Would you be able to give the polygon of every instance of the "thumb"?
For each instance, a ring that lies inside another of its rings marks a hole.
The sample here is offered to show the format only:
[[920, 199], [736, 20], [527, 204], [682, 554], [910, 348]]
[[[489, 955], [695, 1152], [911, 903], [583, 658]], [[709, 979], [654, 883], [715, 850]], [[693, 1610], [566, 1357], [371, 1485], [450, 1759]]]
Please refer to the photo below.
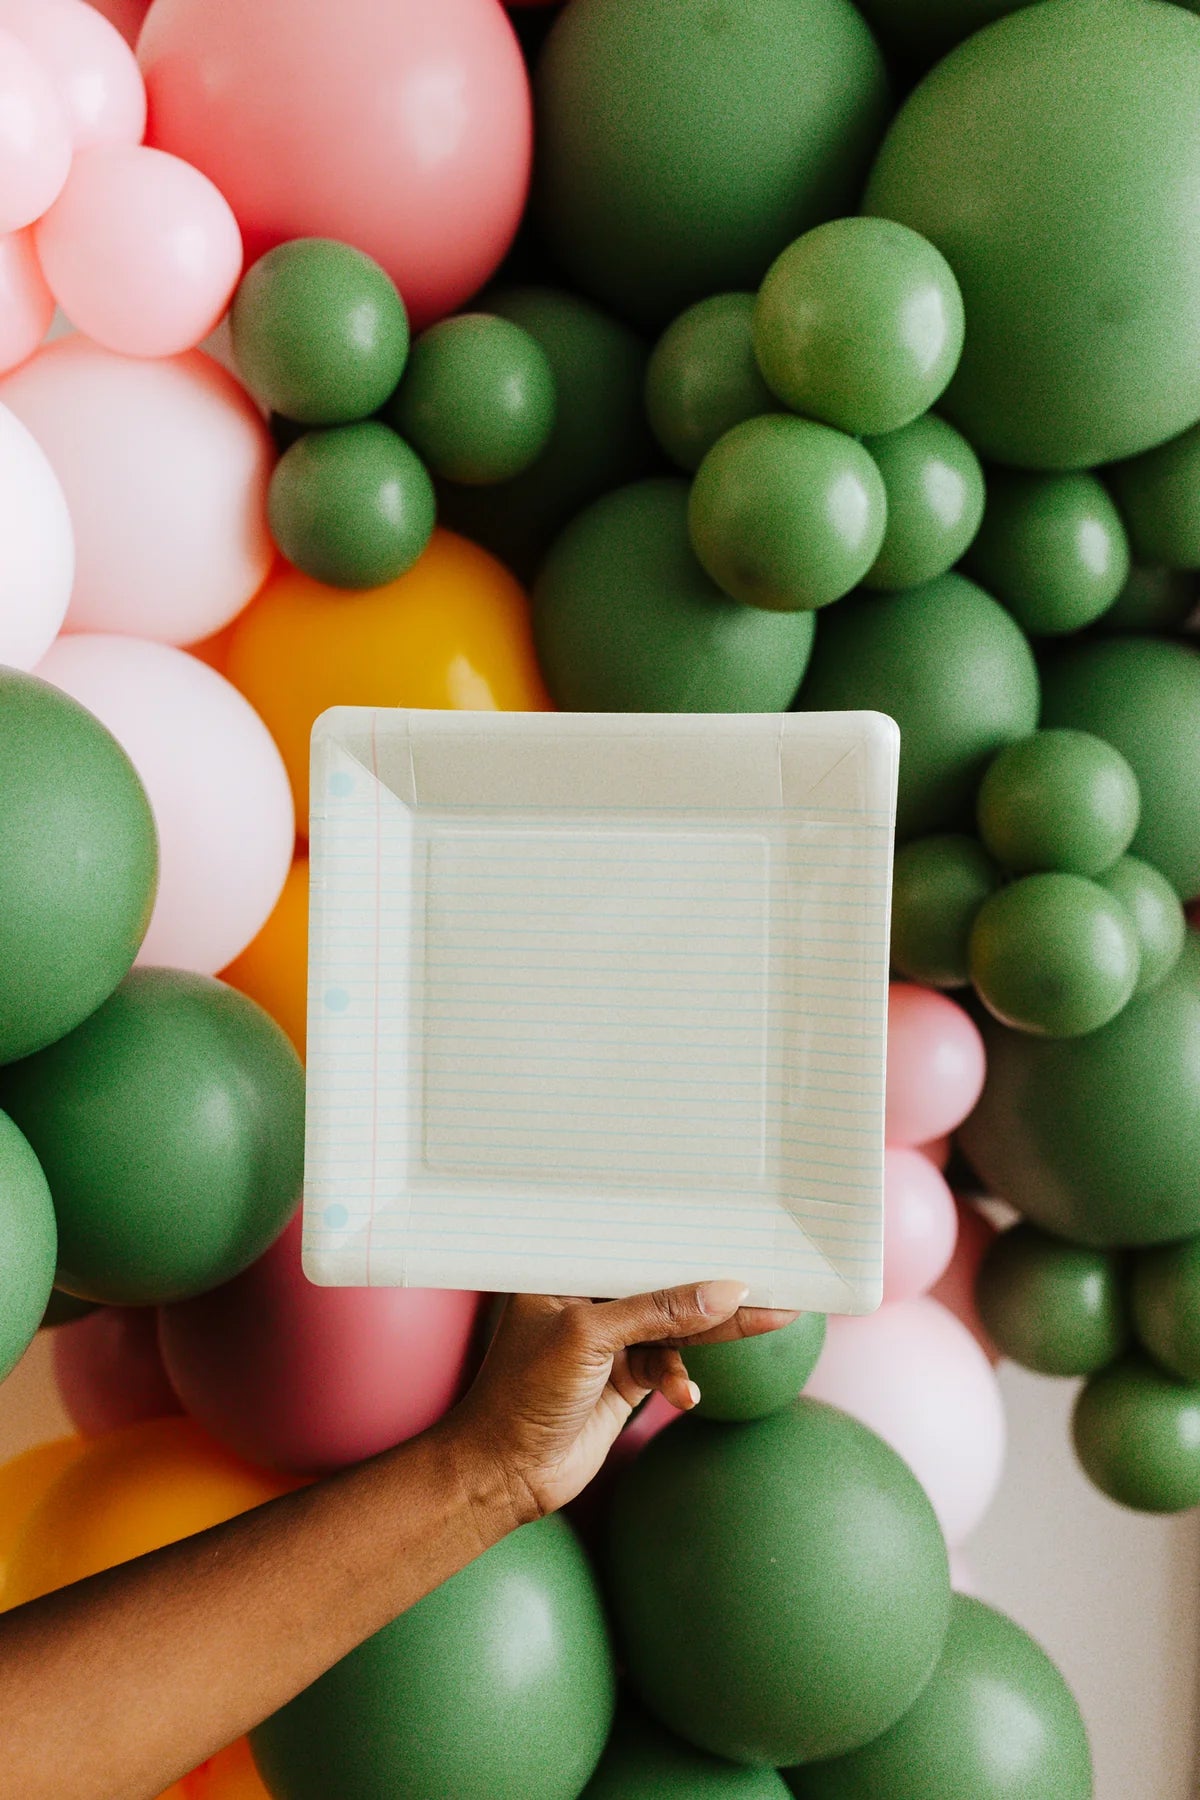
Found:
[[719, 1280], [683, 1286], [593, 1305], [587, 1320], [589, 1335], [598, 1348], [611, 1355], [633, 1344], [660, 1342], [686, 1338], [708, 1330], [733, 1316], [750, 1291], [743, 1283], [733, 1280]]

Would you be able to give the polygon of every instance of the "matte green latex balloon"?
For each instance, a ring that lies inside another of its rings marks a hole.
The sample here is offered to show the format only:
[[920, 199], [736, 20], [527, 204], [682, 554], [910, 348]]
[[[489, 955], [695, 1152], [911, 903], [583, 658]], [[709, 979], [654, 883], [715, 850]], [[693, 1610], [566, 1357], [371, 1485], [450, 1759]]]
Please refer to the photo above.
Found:
[[882, 480], [868, 453], [854, 438], [807, 420], [772, 414], [742, 423], [721, 438], [705, 458], [694, 480], [689, 505], [689, 535], [700, 562], [722, 590], [747, 604], [775, 611], [813, 610], [838, 600], [856, 586], [878, 554], [886, 523], [886, 497]]
[[1112, 1253], [1072, 1244], [1025, 1221], [1002, 1233], [990, 1244], [977, 1274], [975, 1296], [980, 1317], [998, 1349], [1015, 1363], [1040, 1374], [1062, 1377], [1087, 1376], [1107, 1366], [1123, 1351], [1129, 1339], [1129, 1321], [1121, 1265]]
[[73, 1033], [38, 1055], [0, 1071], [0, 1102], [30, 1141], [49, 1182], [58, 1222], [58, 1286], [105, 1304], [146, 1305], [179, 1300], [224, 1282], [257, 1258], [282, 1230], [299, 1196], [303, 1145], [303, 1071], [285, 1035], [253, 1001], [213, 979], [178, 970], [135, 969], [106, 1003]]
[[664, 1730], [639, 1710], [627, 1704], [621, 1707], [601, 1763], [580, 1800], [788, 1800], [788, 1790], [781, 1776], [773, 1769], [743, 1767], [705, 1754]]
[[50, 1299], [55, 1269], [57, 1241], [55, 1218], [49, 1187], [36, 1156], [17, 1126], [4, 1113], [0, 1113], [0, 1381], [13, 1369], [40, 1326]]
[[1064, 0], [1018, 11], [960, 45], [908, 96], [882, 147], [867, 188], [865, 211], [901, 221], [929, 238], [945, 254], [962, 288], [969, 325], [964, 355], [943, 407], [985, 457], [1027, 469], [1078, 470], [1138, 453], [1190, 427], [1200, 414], [1200, 249], [1191, 196], [1200, 182], [1200, 134], [1196, 130], [1195, 98], [1200, 78], [1200, 21], [1181, 8], [1132, 0]]
[[664, 451], [683, 469], [694, 472], [715, 443], [737, 424], [774, 410], [776, 404], [763, 379], [754, 356], [751, 331], [755, 295], [737, 292], [710, 296], [687, 309], [668, 327], [654, 348], [647, 370], [645, 397], [650, 426]]
[[418, 455], [385, 424], [372, 420], [305, 435], [282, 456], [273, 471], [268, 492], [268, 516], [273, 539], [286, 559], [311, 577], [334, 587], [360, 589], [378, 586], [397, 578], [415, 563], [431, 537], [437, 512], [432, 482]]
[[1131, 460], [1112, 467], [1105, 472], [1127, 526], [1134, 553], [1145, 563], [1177, 571], [1200, 571], [1200, 427], [1194, 427], [1178, 437]]
[[532, 335], [510, 320], [494, 314], [472, 313], [445, 319], [422, 334], [414, 344], [403, 379], [386, 410], [387, 421], [413, 445], [436, 475], [462, 484], [487, 485], [510, 480], [530, 467], [545, 450], [554, 426], [557, 405], [553, 371], [544, 352]]
[[1135, 565], [1131, 570], [1122, 592], [1100, 621], [1103, 631], [1126, 631], [1137, 632], [1174, 631], [1186, 621], [1197, 606], [1197, 580], [1191, 573]]
[[1071, 645], [1043, 669], [1043, 724], [1091, 731], [1120, 749], [1138, 778], [1142, 804], [1140, 823], [1130, 848], [1165, 874], [1185, 900], [1200, 895], [1200, 654], [1186, 645], [1131, 636]]
[[230, 314], [234, 359], [245, 384], [266, 408], [306, 425], [336, 425], [364, 419], [383, 405], [401, 377], [409, 347], [409, 326], [403, 300], [385, 271], [367, 255], [343, 242], [309, 237], [277, 245], [250, 267], [237, 290]]
[[891, 959], [893, 967], [909, 980], [940, 988], [964, 987], [969, 981], [968, 948], [971, 929], [981, 905], [1000, 885], [999, 869], [976, 839], [958, 833], [919, 838], [900, 848], [895, 858], [891, 919]]
[[945, 1648], [934, 1675], [910, 1711], [884, 1735], [851, 1756], [787, 1773], [797, 1800], [1092, 1800], [1092, 1763], [1086, 1730], [1077, 1702], [1056, 1667], [1032, 1638], [1008, 1618], [976, 1599], [955, 1594]]
[[1122, 521], [1105, 487], [1089, 474], [1024, 475], [996, 470], [989, 475], [986, 507], [981, 528], [965, 559], [968, 572], [1007, 606], [1027, 633], [1034, 637], [1070, 634], [1092, 623], [1110, 608], [1122, 591], [1130, 569], [1130, 548]]
[[1160, 984], [1175, 966], [1183, 950], [1187, 931], [1187, 923], [1181, 902], [1167, 879], [1149, 864], [1138, 858], [1125, 856], [1096, 880], [1123, 905], [1132, 920], [1139, 947], [1140, 957], [1137, 993], [1147, 992]]
[[1200, 940], [1191, 933], [1177, 967], [1153, 993], [1136, 997], [1110, 1026], [1087, 1037], [1065, 1041], [1039, 1040], [984, 1021], [989, 1078], [978, 1106], [959, 1132], [963, 1147], [987, 1192], [1003, 1197], [1050, 1232], [1093, 1246], [1150, 1245], [1200, 1234], [1200, 1059]]
[[945, 1547], [929, 1502], [905, 1463], [867, 1428], [833, 1408], [801, 1398], [755, 1423], [732, 1426], [685, 1419], [653, 1440], [620, 1480], [611, 1517], [610, 1593], [632, 1684], [658, 1718], [699, 1747], [744, 1763], [784, 1765], [842, 1753], [878, 1736], [910, 1707], [938, 1661], [948, 1623], [949, 1581]]
[[1099, 1490], [1123, 1506], [1147, 1513], [1175, 1513], [1200, 1505], [1200, 1383], [1183, 1383], [1156, 1367], [1147, 1357], [1133, 1353], [1089, 1380], [1077, 1399], [1071, 1426], [1075, 1450], [1084, 1471]]
[[80, 1299], [55, 1287], [51, 1291], [40, 1324], [40, 1329], [55, 1329], [59, 1326], [75, 1322], [97, 1309], [97, 1303]]
[[149, 923], [157, 881], [157, 840], [150, 806], [128, 756], [96, 718], [68, 696], [30, 675], [0, 667], [0, 1063], [32, 1053], [64, 1035], [102, 1003], [130, 968]]
[[805, 672], [814, 634], [810, 613], [776, 614], [746, 607], [722, 594], [696, 560], [687, 535], [688, 486], [681, 480], [658, 479], [626, 487], [596, 502], [567, 529], [547, 558], [534, 595], [534, 631], [542, 669], [557, 705], [569, 710], [628, 711], [779, 711], [787, 708]]
[[867, 439], [864, 445], [880, 472], [887, 496], [887, 523], [880, 553], [862, 583], [871, 589], [898, 590], [922, 584], [947, 572], [964, 554], [975, 535], [983, 515], [985, 496], [983, 471], [975, 452], [960, 433], [936, 415], [928, 414], [897, 431]]
[[636, 319], [661, 326], [690, 303], [714, 292], [757, 286], [774, 255], [807, 227], [852, 209], [887, 118], [888, 96], [882, 58], [863, 19], [847, 0], [718, 0], [700, 7], [691, 0], [577, 0], [559, 16], [536, 71], [537, 134], [536, 207], [549, 243], [582, 290]]
[[807, 1312], [782, 1329], [755, 1337], [718, 1344], [690, 1346], [684, 1355], [689, 1376], [700, 1387], [701, 1397], [695, 1410], [698, 1417], [728, 1422], [751, 1420], [768, 1415], [795, 1400], [813, 1372], [824, 1344], [826, 1328], [825, 1315]]
[[1193, 1237], [1178, 1243], [1140, 1252], [1133, 1260], [1130, 1289], [1134, 1329], [1141, 1344], [1164, 1370], [1185, 1381], [1200, 1381], [1200, 1237]]
[[1139, 950], [1133, 923], [1123, 906], [1097, 883], [1070, 873], [1031, 874], [991, 895], [977, 914], [969, 942], [969, 972], [980, 998], [996, 1018], [1020, 1030], [1055, 1038], [1073, 1038], [1097, 1030], [1115, 1018], [1135, 992], [1139, 971]]
[[1002, 866], [1013, 872], [1060, 871], [1096, 877], [1122, 857], [1136, 832], [1140, 811], [1138, 782], [1125, 758], [1106, 741], [1087, 732], [1048, 728], [1002, 750], [987, 770], [977, 798], [977, 822], [983, 843]]
[[891, 715], [902, 731], [897, 831], [901, 839], [960, 824], [970, 817], [978, 781], [997, 750], [1028, 735], [1038, 723], [1039, 679], [1029, 644], [1009, 614], [977, 586], [954, 573], [897, 595], [847, 600], [821, 619], [811, 667], [798, 702], [804, 710], [870, 709]]
[[251, 1734], [254, 1756], [274, 1800], [486, 1800], [576, 1800], [600, 1758], [614, 1709], [614, 1675], [601, 1603], [583, 1551], [565, 1521], [552, 1516], [514, 1532], [351, 1653]]
[[918, 234], [888, 220], [849, 216], [820, 225], [786, 248], [768, 271], [758, 294], [753, 326], [755, 354], [769, 387], [790, 409], [850, 433], [884, 434], [900, 429], [928, 410], [942, 394], [958, 363], [964, 342], [964, 305], [955, 277], [939, 250]]

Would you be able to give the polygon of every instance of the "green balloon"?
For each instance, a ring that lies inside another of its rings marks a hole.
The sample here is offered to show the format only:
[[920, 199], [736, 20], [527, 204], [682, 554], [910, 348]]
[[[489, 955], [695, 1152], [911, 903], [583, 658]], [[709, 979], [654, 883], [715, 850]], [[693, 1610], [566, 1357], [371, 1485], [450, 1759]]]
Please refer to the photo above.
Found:
[[830, 221], [806, 233], [779, 255], [762, 282], [754, 314], [753, 337], [757, 361], [771, 390], [790, 409], [849, 433], [885, 434], [908, 425], [937, 401], [954, 373], [964, 346], [964, 311], [958, 284], [944, 257], [927, 239], [889, 220], [849, 217]]
[[480, 312], [445, 319], [422, 334], [414, 343], [405, 374], [385, 413], [388, 422], [414, 446], [437, 476], [473, 486], [508, 481], [528, 469], [545, 450], [554, 427], [557, 402], [553, 372], [548, 358], [534, 337], [507, 318]]
[[1200, 426], [1195, 426], [1178, 437], [1131, 460], [1112, 467], [1105, 472], [1127, 526], [1134, 553], [1145, 563], [1177, 571], [1200, 570]]
[[140, 781], [124, 751], [94, 716], [68, 696], [31, 675], [0, 668], [0, 1064], [38, 1051], [75, 1027], [106, 999], [130, 968], [149, 923], [157, 881], [157, 847], [153, 817]]
[[1160, 984], [1176, 965], [1183, 950], [1187, 931], [1187, 921], [1179, 898], [1165, 877], [1142, 859], [1126, 856], [1097, 878], [1099, 884], [1115, 897], [1130, 915], [1138, 941], [1140, 957], [1137, 993], [1147, 992]]
[[1074, 1448], [1086, 1475], [1101, 1492], [1119, 1504], [1144, 1513], [1176, 1513], [1200, 1505], [1200, 1383], [1183, 1383], [1156, 1367], [1148, 1358], [1134, 1352], [1088, 1380], [1077, 1399], [1072, 1422]]
[[318, 581], [343, 589], [365, 589], [387, 583], [411, 568], [426, 547], [434, 529], [436, 506], [433, 485], [420, 457], [385, 424], [372, 420], [307, 434], [282, 455], [272, 474], [268, 494], [268, 516], [273, 539], [288, 561]]
[[55, 1287], [51, 1291], [40, 1324], [40, 1329], [55, 1329], [60, 1326], [74, 1322], [97, 1310], [97, 1303], [80, 1299]]
[[1169, 1373], [1185, 1381], [1200, 1382], [1200, 1237], [1192, 1237], [1178, 1243], [1141, 1251], [1133, 1260], [1131, 1279], [1131, 1302], [1134, 1327], [1138, 1340], [1154, 1360]]
[[698, 559], [722, 591], [750, 605], [774, 611], [814, 610], [839, 599], [856, 586], [878, 554], [886, 522], [886, 496], [881, 478], [867, 451], [851, 437], [808, 420], [770, 414], [734, 427], [706, 455], [693, 484], [689, 507], [689, 532]]
[[284, 1034], [253, 1001], [214, 979], [176, 970], [137, 968], [103, 1006], [71, 1034], [37, 1055], [0, 1071], [0, 1102], [29, 1140], [49, 1182], [58, 1222], [58, 1285], [88, 1300], [121, 1305], [161, 1304], [191, 1296], [232, 1278], [261, 1254], [284, 1227], [300, 1192], [304, 1104], [302, 1067]]
[[542, 669], [557, 705], [569, 710], [626, 711], [778, 711], [788, 708], [807, 666], [814, 631], [811, 613], [774, 614], [729, 600], [709, 579], [691, 549], [687, 530], [688, 487], [682, 480], [658, 479], [626, 487], [596, 502], [569, 527], [548, 556], [534, 593], [534, 632]]
[[1142, 803], [1140, 824], [1131, 846], [1134, 853], [1160, 869], [1185, 900], [1200, 895], [1200, 655], [1188, 645], [1137, 637], [1096, 640], [1067, 647], [1043, 671], [1044, 697], [1043, 724], [1091, 731], [1120, 749], [1138, 778]]
[[278, 245], [253, 263], [238, 287], [230, 315], [234, 360], [247, 387], [266, 408], [305, 425], [338, 425], [362, 420], [382, 406], [401, 378], [409, 348], [409, 325], [403, 301], [387, 273], [367, 255], [345, 243], [323, 238], [301, 238]]
[[695, 300], [723, 290], [756, 287], [773, 257], [808, 226], [852, 210], [887, 116], [888, 96], [883, 60], [866, 25], [849, 0], [748, 0], [698, 7], [693, 0], [577, 0], [560, 15], [538, 63], [535, 204], [549, 244], [582, 290], [633, 318], [661, 326]]
[[995, 1018], [1022, 1031], [1054, 1038], [1072, 1038], [1100, 1029], [1119, 1014], [1135, 992], [1139, 973], [1138, 943], [1132, 920], [1120, 902], [1095, 882], [1071, 873], [1041, 873], [1026, 876], [990, 896], [977, 914], [969, 942], [969, 970], [978, 995]]
[[1028, 634], [1036, 637], [1070, 634], [1096, 621], [1112, 606], [1122, 591], [1130, 571], [1130, 551], [1125, 529], [1109, 493], [1091, 474], [1026, 475], [996, 470], [989, 475], [986, 507], [981, 528], [965, 559], [968, 572], [1008, 607]]
[[738, 1762], [783, 1765], [843, 1753], [876, 1737], [908, 1709], [929, 1677], [943, 1646], [948, 1618], [949, 1580], [945, 1546], [929, 1501], [905, 1463], [866, 1427], [831, 1407], [802, 1398], [763, 1419], [735, 1426], [685, 1419], [653, 1440], [620, 1479], [611, 1520], [610, 1590], [632, 1684], [657, 1717], [695, 1745]]
[[1156, 632], [1178, 630], [1195, 610], [1197, 602], [1197, 585], [1195, 577], [1189, 573], [1135, 565], [1113, 607], [1104, 614], [1100, 622], [1104, 631]]
[[1097, 877], [1122, 857], [1136, 831], [1140, 810], [1139, 785], [1126, 759], [1106, 741], [1084, 731], [1046, 729], [1000, 751], [986, 773], [977, 798], [977, 819], [981, 840], [998, 862], [1011, 872], [1059, 871]]
[[895, 590], [921, 585], [947, 572], [963, 555], [976, 534], [983, 515], [985, 496], [983, 470], [974, 451], [962, 435], [936, 415], [927, 414], [893, 433], [866, 439], [864, 446], [881, 472], [887, 499], [887, 522], [882, 546], [874, 564], [862, 580], [865, 588]]
[[33, 1149], [12, 1120], [0, 1111], [0, 1381], [10, 1373], [37, 1332], [50, 1300], [55, 1269], [57, 1244], [55, 1216], [48, 1184]]
[[965, 835], [945, 834], [916, 839], [899, 849], [895, 858], [891, 919], [891, 959], [893, 967], [909, 980], [938, 988], [953, 988], [969, 984], [968, 946], [973, 922], [982, 904], [999, 886], [1001, 874], [978, 841]]
[[640, 1711], [627, 1704], [619, 1709], [613, 1731], [599, 1766], [580, 1800], [788, 1800], [788, 1791], [781, 1776], [773, 1769], [744, 1767], [704, 1754], [663, 1729]]
[[882, 1737], [847, 1757], [786, 1773], [796, 1800], [1090, 1800], [1093, 1792], [1091, 1756], [1086, 1729], [1076, 1701], [1061, 1674], [1037, 1643], [1010, 1619], [976, 1599], [955, 1595], [943, 1654], [934, 1675], [910, 1711]]
[[970, 817], [977, 784], [995, 752], [1035, 730], [1039, 705], [1038, 673], [1028, 642], [1009, 614], [977, 586], [954, 573], [897, 595], [848, 600], [821, 618], [811, 667], [798, 702], [804, 710], [870, 709], [890, 715], [901, 728], [901, 747], [897, 828], [901, 839], [957, 825]]
[[588, 1563], [568, 1524], [554, 1515], [512, 1533], [354, 1651], [251, 1734], [253, 1755], [274, 1800], [498, 1800], [577, 1800], [601, 1755], [614, 1711], [614, 1674], [602, 1607]]
[[1191, 933], [1177, 967], [1153, 993], [1136, 997], [1112, 1024], [1091, 1036], [1065, 1041], [1038, 1040], [984, 1021], [988, 1080], [980, 1101], [958, 1135], [987, 1192], [1002, 1197], [1054, 1234], [1098, 1247], [1152, 1245], [1200, 1234], [1200, 1058], [1200, 936]]
[[975, 1298], [981, 1320], [999, 1350], [1013, 1362], [1042, 1375], [1062, 1377], [1088, 1376], [1107, 1366], [1125, 1349], [1130, 1333], [1122, 1269], [1113, 1253], [1076, 1245], [1047, 1233], [1024, 1221], [995, 1238], [986, 1251], [976, 1279]]
[[682, 468], [693, 473], [715, 443], [736, 425], [773, 410], [776, 405], [754, 358], [751, 327], [756, 297], [750, 292], [713, 295], [687, 309], [667, 328], [655, 347], [647, 369], [645, 395], [647, 413], [652, 430], [664, 451]]
[[960, 283], [970, 324], [963, 357], [943, 407], [985, 457], [1026, 469], [1074, 470], [1135, 455], [1191, 426], [1200, 414], [1200, 248], [1191, 196], [1200, 182], [1200, 137], [1195, 128], [1195, 97], [1200, 81], [1200, 21], [1179, 7], [1120, 0], [1066, 0], [1017, 11], [957, 47], [910, 94], [885, 140], [869, 181], [864, 210], [906, 223], [942, 250]]
[[688, 1374], [700, 1388], [701, 1398], [694, 1410], [699, 1417], [726, 1422], [757, 1420], [787, 1405], [798, 1396], [814, 1370], [825, 1341], [826, 1321], [822, 1313], [804, 1313], [790, 1324], [774, 1332], [726, 1343], [689, 1346], [684, 1354]]

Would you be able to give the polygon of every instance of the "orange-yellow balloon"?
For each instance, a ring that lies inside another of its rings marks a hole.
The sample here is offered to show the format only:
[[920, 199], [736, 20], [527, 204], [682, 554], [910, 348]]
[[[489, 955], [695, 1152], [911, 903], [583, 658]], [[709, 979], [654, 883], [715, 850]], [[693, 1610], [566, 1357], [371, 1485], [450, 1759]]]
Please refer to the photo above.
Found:
[[250, 945], [223, 973], [223, 979], [261, 1005], [291, 1039], [301, 1058], [305, 1054], [308, 903], [308, 859], [302, 856], [294, 862], [274, 910]]
[[28, 1518], [55, 1480], [83, 1451], [85, 1445], [82, 1437], [65, 1437], [29, 1449], [0, 1467], [0, 1602], [3, 1602], [7, 1570], [14, 1546]]
[[183, 1786], [188, 1800], [272, 1800], [255, 1767], [247, 1740], [243, 1739], [204, 1764], [185, 1779]]
[[445, 530], [438, 530], [414, 567], [390, 585], [356, 593], [330, 588], [282, 565], [232, 627], [225, 672], [258, 711], [279, 746], [292, 781], [302, 831], [308, 810], [309, 737], [314, 720], [332, 705], [538, 711], [551, 707], [535, 658], [527, 597], [512, 575], [485, 550]]

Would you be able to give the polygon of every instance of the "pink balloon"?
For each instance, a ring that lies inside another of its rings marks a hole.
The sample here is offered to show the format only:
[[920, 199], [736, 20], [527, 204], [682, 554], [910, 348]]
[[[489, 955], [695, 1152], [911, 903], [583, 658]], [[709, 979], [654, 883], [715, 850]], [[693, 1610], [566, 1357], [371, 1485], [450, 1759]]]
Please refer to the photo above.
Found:
[[51, 79], [22, 42], [9, 31], [0, 29], [0, 234], [22, 229], [37, 220], [54, 201], [67, 178], [71, 159], [71, 139], [67, 120]]
[[37, 259], [30, 230], [0, 236], [0, 374], [13, 369], [33, 354], [45, 337], [54, 314], [54, 302]]
[[945, 1271], [953, 1252], [958, 1230], [958, 1217], [953, 1194], [937, 1168], [917, 1150], [892, 1146], [884, 1152], [884, 1240], [883, 1297], [884, 1303], [912, 1299], [928, 1291]]
[[65, 1408], [78, 1430], [92, 1437], [144, 1420], [180, 1413], [182, 1408], [166, 1376], [158, 1346], [156, 1313], [152, 1308], [103, 1307], [53, 1332], [52, 1356], [56, 1382]]
[[866, 1318], [829, 1318], [825, 1347], [805, 1393], [830, 1403], [864, 1422], [904, 1458], [925, 1488], [950, 1546], [958, 1546], [972, 1534], [992, 1501], [1002, 1473], [1006, 1434], [1003, 1404], [993, 1370], [969, 1331], [939, 1303], [923, 1298], [884, 1307]]
[[981, 1034], [963, 1009], [940, 992], [906, 983], [893, 983], [890, 989], [885, 1137], [888, 1143], [917, 1146], [955, 1130], [970, 1113], [982, 1091], [985, 1074], [985, 1053]]
[[138, 144], [143, 136], [146, 118], [146, 92], [134, 54], [118, 29], [86, 0], [0, 0], [0, 28], [19, 38], [50, 78], [66, 117], [75, 150], [110, 144]]
[[60, 637], [36, 671], [96, 714], [123, 746], [140, 775], [153, 811], [159, 839], [159, 889], [150, 925], [138, 961], [213, 974], [225, 968], [255, 936], [271, 912], [290, 867], [295, 835], [293, 800], [283, 761], [265, 726], [242, 695], [214, 669], [176, 648], [133, 638], [84, 634]]
[[145, 147], [120, 145], [77, 153], [64, 191], [36, 228], [37, 251], [47, 280], [60, 306], [76, 327], [104, 347], [135, 357], [167, 357], [194, 347], [211, 332], [227, 308], [242, 267], [241, 239], [234, 214], [211, 181], [179, 158]]
[[24, 425], [6, 408], [0, 405], [0, 663], [26, 670], [34, 668], [52, 645], [66, 613], [73, 578], [74, 558], [72, 526], [61, 487], [42, 450]]
[[275, 452], [264, 421], [237, 381], [201, 351], [166, 360], [130, 360], [74, 334], [50, 343], [0, 385], [0, 400], [12, 409], [37, 439], [60, 480], [74, 524], [77, 568], [66, 630], [119, 632], [175, 643], [197, 642], [224, 627], [253, 597], [271, 566], [274, 553], [266, 523], [266, 491]]
[[90, 0], [93, 7], [107, 20], [113, 24], [130, 46], [135, 44], [149, 5], [149, 0]]
[[499, 265], [517, 229], [527, 193], [532, 146], [532, 109], [525, 66], [510, 21], [496, 0], [218, 0], [155, 0], [138, 43], [150, 100], [149, 141], [182, 157], [210, 176], [229, 200], [245, 235], [248, 261], [280, 241], [314, 234], [349, 242], [377, 259], [397, 282], [417, 328], [452, 311], [483, 285]]
[[971, 1333], [994, 1367], [1001, 1361], [1000, 1353], [982, 1323], [975, 1300], [975, 1284], [980, 1264], [987, 1249], [997, 1234], [997, 1228], [975, 1207], [961, 1199], [957, 1201], [958, 1227], [955, 1249], [947, 1269], [933, 1288], [931, 1297], [946, 1307]]
[[362, 1459], [425, 1430], [455, 1402], [468, 1377], [480, 1296], [451, 1290], [316, 1287], [307, 1281], [301, 1269], [302, 1222], [298, 1216], [271, 1249], [243, 1275], [206, 1295], [161, 1310], [160, 1341], [168, 1374], [187, 1411], [210, 1433], [250, 1461], [288, 1470], [318, 1474]]

